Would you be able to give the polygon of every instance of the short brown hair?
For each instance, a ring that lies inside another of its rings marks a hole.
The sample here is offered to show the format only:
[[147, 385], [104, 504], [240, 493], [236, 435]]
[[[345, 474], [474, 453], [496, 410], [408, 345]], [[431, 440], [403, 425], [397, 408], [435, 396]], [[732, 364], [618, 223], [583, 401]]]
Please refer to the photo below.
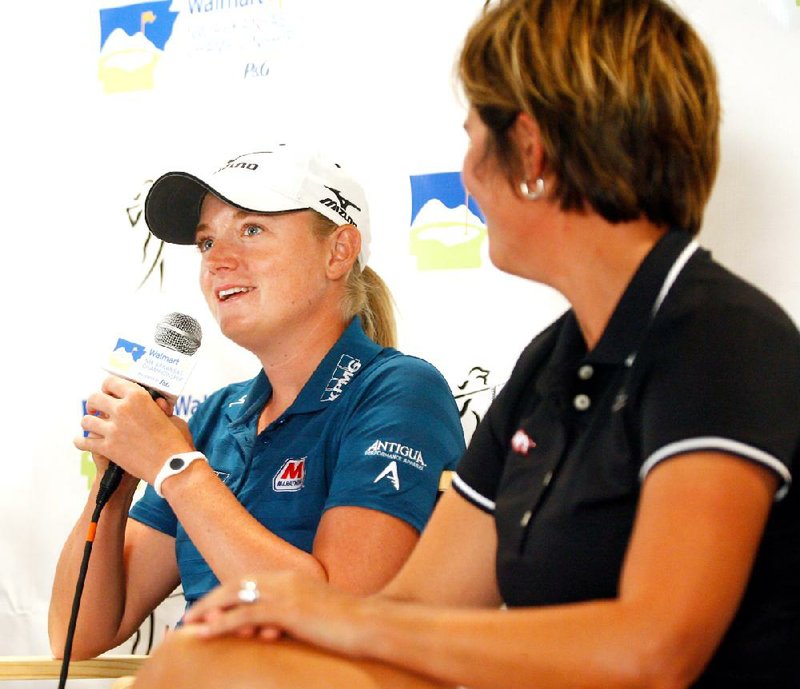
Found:
[[494, 151], [513, 183], [521, 181], [520, 164], [509, 137], [509, 129], [520, 112], [529, 113], [541, 131], [547, 166], [556, 179], [550, 193], [565, 210], [582, 210], [588, 205], [611, 223], [646, 217], [656, 225], [698, 232], [720, 159], [718, 135], [720, 111], [715, 68], [709, 52], [689, 24], [661, 0], [501, 0], [487, 5], [467, 36], [459, 59], [459, 74], [466, 96], [492, 134]]

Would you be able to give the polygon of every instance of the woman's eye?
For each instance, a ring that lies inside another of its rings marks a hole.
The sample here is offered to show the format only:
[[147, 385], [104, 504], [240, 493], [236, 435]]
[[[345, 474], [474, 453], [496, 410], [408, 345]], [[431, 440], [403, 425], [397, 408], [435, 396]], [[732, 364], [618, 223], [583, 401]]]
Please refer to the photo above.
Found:
[[244, 228], [243, 233], [244, 236], [254, 236], [259, 234], [262, 232], [262, 228], [256, 225], [249, 225]]
[[197, 242], [197, 247], [201, 253], [208, 251], [213, 245], [213, 240], [209, 238], [205, 238], [207, 239], [202, 239]]

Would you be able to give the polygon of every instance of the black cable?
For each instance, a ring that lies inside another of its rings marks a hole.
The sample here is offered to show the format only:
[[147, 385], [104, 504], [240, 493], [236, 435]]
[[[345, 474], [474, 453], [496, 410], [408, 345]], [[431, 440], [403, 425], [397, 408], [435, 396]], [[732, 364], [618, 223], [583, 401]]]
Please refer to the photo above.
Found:
[[152, 651], [153, 646], [154, 642], [155, 630], [155, 610], [149, 614], [150, 628], [148, 643], [146, 651], [146, 655], [149, 655]]
[[65, 644], [58, 689], [64, 689], [67, 679], [77, 619], [83, 590], [96, 531], [101, 511], [120, 483], [123, 471], [116, 465], [111, 462], [103, 475], [96, 498], [96, 506], [89, 525], [83, 556], [79, 572]]

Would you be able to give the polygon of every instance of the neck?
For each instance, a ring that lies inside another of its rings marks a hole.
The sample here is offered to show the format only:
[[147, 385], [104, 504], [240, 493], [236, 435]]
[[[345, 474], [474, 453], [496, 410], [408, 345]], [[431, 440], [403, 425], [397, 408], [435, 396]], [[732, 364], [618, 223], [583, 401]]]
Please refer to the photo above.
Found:
[[614, 310], [638, 267], [665, 231], [649, 222], [640, 220], [613, 225], [595, 216], [569, 216], [564, 227], [561, 255], [564, 259], [551, 285], [559, 290], [571, 304], [589, 350], [596, 345], [603, 333]]
[[272, 386], [272, 394], [263, 411], [259, 421], [259, 432], [280, 415], [292, 404], [319, 364], [348, 326], [342, 319], [323, 319], [312, 324], [306, 323], [299, 333], [272, 343], [256, 353]]

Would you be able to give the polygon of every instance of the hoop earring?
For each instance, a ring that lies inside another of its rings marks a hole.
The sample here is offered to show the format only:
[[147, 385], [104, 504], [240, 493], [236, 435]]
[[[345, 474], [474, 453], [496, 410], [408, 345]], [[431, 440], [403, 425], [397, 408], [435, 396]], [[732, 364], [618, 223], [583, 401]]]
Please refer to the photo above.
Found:
[[543, 178], [541, 176], [535, 180], [535, 188], [530, 191], [527, 180], [523, 180], [519, 185], [520, 191], [524, 198], [531, 201], [537, 200], [543, 196], [545, 189], [545, 184]]

